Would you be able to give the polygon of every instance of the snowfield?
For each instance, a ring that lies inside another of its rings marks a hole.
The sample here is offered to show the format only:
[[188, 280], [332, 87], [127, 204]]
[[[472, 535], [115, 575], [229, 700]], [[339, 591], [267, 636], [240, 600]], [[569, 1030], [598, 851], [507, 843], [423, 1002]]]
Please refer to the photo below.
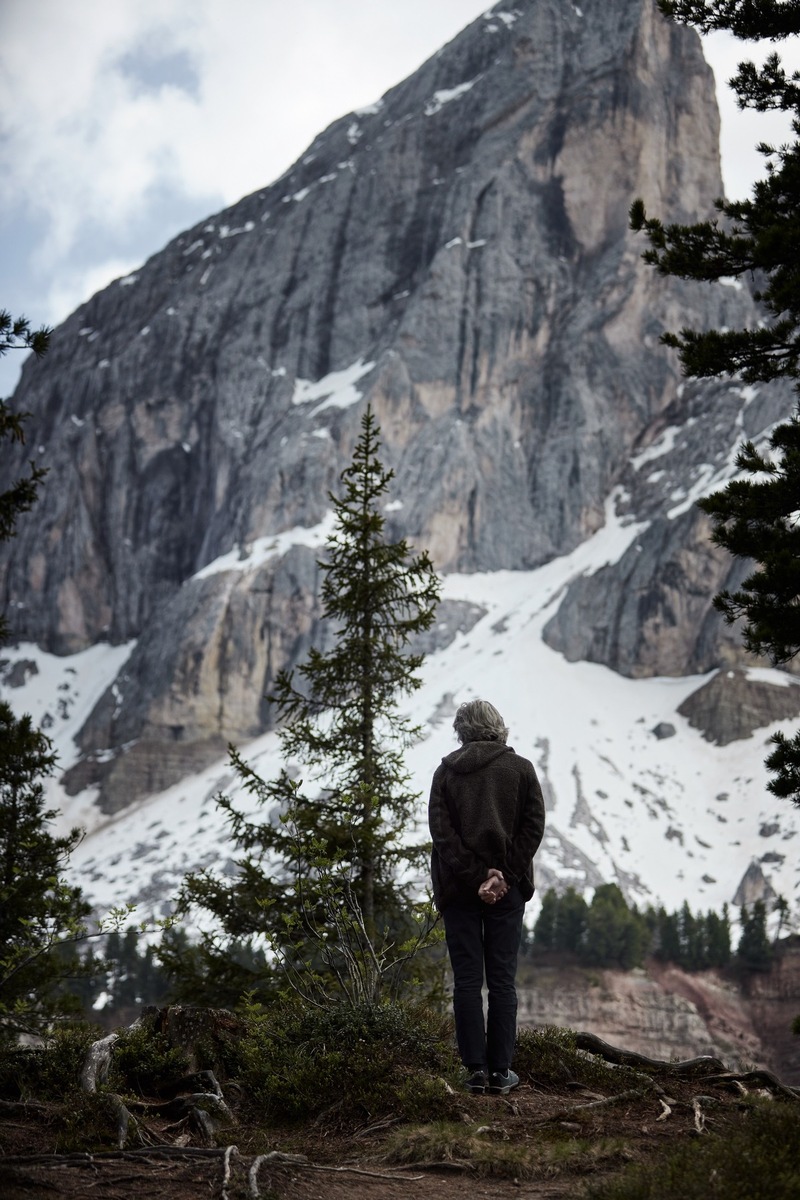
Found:
[[[608, 501], [605, 526], [572, 553], [533, 571], [451, 575], [444, 578], [443, 597], [479, 606], [485, 615], [424, 662], [422, 687], [405, 701], [408, 714], [423, 727], [423, 739], [408, 752], [408, 763], [420, 795], [418, 822], [424, 831], [428, 780], [441, 758], [455, 747], [451, 718], [460, 701], [482, 695], [498, 706], [510, 728], [509, 744], [534, 762], [545, 790], [549, 822], [537, 863], [540, 884], [572, 883], [588, 895], [600, 881], [617, 881], [631, 901], [708, 909], [731, 903], [747, 867], [767, 854], [763, 870], [772, 887], [797, 909], [799, 867], [787, 844], [798, 833], [798, 812], [766, 791], [765, 743], [775, 728], [793, 732], [792, 720], [759, 730], [751, 737], [720, 748], [709, 743], [675, 710], [708, 676], [627, 680], [602, 665], [567, 661], [544, 644], [541, 633], [572, 578], [618, 560], [644, 526], [618, 518], [614, 496]], [[80, 824], [87, 832], [68, 869], [100, 910], [132, 900], [143, 915], [166, 913], [184, 872], [202, 866], [230, 872], [234, 853], [213, 796], [236, 789], [229, 765], [222, 761], [110, 818], [98, 812], [92, 791], [67, 797], [56, 778], [48, 782], [48, 795], [62, 828]], [[18, 714], [28, 710], [52, 735], [63, 769], [77, 759], [74, 738], [94, 704], [122, 668], [133, 646], [97, 645], [72, 658], [56, 658], [29, 644], [3, 650], [4, 694]], [[271, 733], [240, 749], [266, 778], [278, 773], [281, 763], [277, 735]], [[292, 539], [283, 535], [257, 550], [283, 553]], [[781, 673], [759, 667], [757, 678], [783, 683]], [[242, 569], [252, 562], [216, 563], [214, 569]], [[674, 735], [657, 737], [653, 731], [660, 724], [674, 727]]]

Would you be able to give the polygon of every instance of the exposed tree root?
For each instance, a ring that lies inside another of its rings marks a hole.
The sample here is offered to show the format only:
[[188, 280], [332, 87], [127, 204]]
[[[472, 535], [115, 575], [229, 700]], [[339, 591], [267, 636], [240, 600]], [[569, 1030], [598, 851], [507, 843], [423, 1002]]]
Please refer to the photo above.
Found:
[[119, 1034], [115, 1032], [92, 1043], [85, 1056], [80, 1079], [81, 1087], [84, 1092], [91, 1094], [96, 1092], [98, 1084], [107, 1081], [113, 1046], [119, 1038]]
[[694, 1124], [697, 1134], [702, 1134], [706, 1128], [706, 1117], [702, 1110], [700, 1099], [694, 1096], [692, 1103], [694, 1118]]
[[729, 1083], [743, 1094], [747, 1094], [747, 1085], [764, 1088], [772, 1093], [794, 1101], [800, 1100], [800, 1089], [783, 1084], [773, 1073], [763, 1069], [756, 1069], [745, 1072], [724, 1072], [718, 1075], [707, 1076], [704, 1082], [723, 1083]]
[[221, 1192], [221, 1200], [228, 1200], [228, 1193], [227, 1189], [231, 1179], [231, 1162], [234, 1155], [238, 1156], [238, 1148], [234, 1145], [230, 1145], [225, 1149], [223, 1163], [223, 1176]]
[[644, 1068], [681, 1077], [705, 1076], [712, 1072], [723, 1072], [727, 1070], [724, 1063], [711, 1056], [703, 1056], [679, 1062], [670, 1062], [654, 1059], [639, 1053], [612, 1046], [593, 1034], [586, 1032], [580, 1032], [575, 1035], [576, 1047], [593, 1053], [616, 1065]]
[[29, 1116], [36, 1115], [43, 1116], [50, 1112], [51, 1108], [46, 1104], [41, 1102], [20, 1100], [18, 1101], [11, 1101], [0, 1099], [0, 1116], [4, 1117], [11, 1116]]
[[34, 1154], [3, 1157], [3, 1165], [92, 1167], [105, 1161], [146, 1161], [153, 1159], [224, 1158], [229, 1148], [187, 1147], [163, 1145], [150, 1147], [92, 1152], [77, 1152], [66, 1154]]
[[336, 1166], [317, 1164], [309, 1161], [305, 1156], [273, 1151], [267, 1154], [258, 1156], [253, 1162], [248, 1173], [248, 1181], [251, 1200], [259, 1200], [258, 1173], [264, 1164], [334, 1173], [353, 1173], [358, 1175], [387, 1180], [417, 1181], [423, 1179], [424, 1175], [410, 1175], [400, 1172], [382, 1172], [351, 1166]]
[[615, 1104], [643, 1098], [652, 1093], [652, 1087], [643, 1087], [630, 1090], [600, 1099], [577, 1105], [566, 1106], [551, 1113], [544, 1119], [535, 1123], [539, 1126], [555, 1121], [567, 1120], [576, 1114], [611, 1106]]
[[[235, 1144], [223, 1148], [160, 1146], [126, 1150], [45, 1155], [41, 1154], [6, 1156], [3, 1161], [5, 1167], [26, 1167], [73, 1168], [94, 1170], [104, 1163], [121, 1162], [136, 1162], [148, 1164], [158, 1159], [165, 1160], [217, 1159], [221, 1161], [222, 1173], [220, 1200], [229, 1200], [229, 1188], [233, 1181], [233, 1164], [235, 1159], [242, 1159]], [[268, 1164], [274, 1167], [334, 1173], [349, 1173], [385, 1180], [419, 1181], [425, 1177], [421, 1174], [411, 1175], [401, 1169], [394, 1172], [379, 1171], [353, 1166], [336, 1166], [313, 1163], [306, 1156], [273, 1151], [255, 1158], [248, 1170], [249, 1193], [252, 1200], [261, 1200], [257, 1177], [261, 1168]]]
[[770, 1071], [763, 1069], [740, 1072], [728, 1071], [724, 1063], [709, 1055], [679, 1062], [669, 1062], [650, 1058], [644, 1055], [612, 1046], [593, 1034], [585, 1032], [575, 1034], [576, 1047], [597, 1055], [614, 1064], [636, 1068], [645, 1068], [651, 1071], [683, 1078], [703, 1077], [704, 1082], [729, 1083], [746, 1095], [748, 1084], [766, 1089], [773, 1094], [792, 1100], [800, 1100], [800, 1088], [786, 1086]]

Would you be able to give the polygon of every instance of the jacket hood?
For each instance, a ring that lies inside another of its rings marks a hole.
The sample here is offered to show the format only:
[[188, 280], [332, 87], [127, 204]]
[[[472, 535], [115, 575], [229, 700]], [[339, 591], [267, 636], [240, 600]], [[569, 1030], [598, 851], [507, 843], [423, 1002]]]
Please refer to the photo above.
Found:
[[444, 757], [442, 761], [447, 766], [460, 774], [469, 774], [480, 770], [503, 754], [514, 753], [511, 747], [495, 741], [474, 741], [468, 743]]

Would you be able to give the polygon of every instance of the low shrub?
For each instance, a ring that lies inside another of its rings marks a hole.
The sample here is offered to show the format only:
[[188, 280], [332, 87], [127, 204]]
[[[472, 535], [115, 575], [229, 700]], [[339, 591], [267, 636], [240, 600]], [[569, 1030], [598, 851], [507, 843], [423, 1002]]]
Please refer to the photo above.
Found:
[[453, 1105], [460, 1068], [452, 1044], [452, 1024], [428, 1009], [399, 1004], [335, 1005], [325, 1009], [310, 1009], [289, 1001], [262, 1011], [251, 1011], [245, 1015], [246, 1034], [238, 1041], [239, 1080], [251, 1102], [272, 1119], [298, 1121], [329, 1111], [344, 1123], [362, 1123], [365, 1119], [389, 1113], [416, 1119], [444, 1115]]
[[34, 1099], [42, 1101], [59, 1101], [67, 1098], [80, 1089], [80, 1075], [89, 1047], [102, 1033], [97, 1027], [84, 1023], [72, 1023], [57, 1026], [39, 1046], [5, 1046], [0, 1053], [0, 1096], [7, 1099]]
[[111, 1063], [111, 1080], [116, 1090], [132, 1090], [143, 1096], [157, 1093], [171, 1082], [185, 1075], [190, 1068], [189, 1058], [184, 1050], [170, 1046], [166, 1036], [145, 1023], [124, 1031], [114, 1045]]
[[621, 1176], [588, 1187], [585, 1200], [761, 1200], [797, 1200], [800, 1190], [800, 1106], [773, 1101], [749, 1105], [742, 1111], [740, 1128], [726, 1131], [725, 1137], [706, 1136], [648, 1164], [628, 1168]]
[[576, 1082], [592, 1088], [619, 1090], [624, 1085], [633, 1086], [639, 1078], [636, 1072], [628, 1068], [608, 1065], [605, 1060], [576, 1048], [574, 1031], [557, 1027], [545, 1026], [534, 1029], [521, 1029], [518, 1033], [513, 1066], [523, 1081], [542, 1087], [562, 1088], [567, 1083]]
[[50, 1126], [53, 1152], [64, 1154], [116, 1148], [119, 1134], [119, 1115], [113, 1097], [104, 1091], [89, 1093], [75, 1090], [50, 1118]]

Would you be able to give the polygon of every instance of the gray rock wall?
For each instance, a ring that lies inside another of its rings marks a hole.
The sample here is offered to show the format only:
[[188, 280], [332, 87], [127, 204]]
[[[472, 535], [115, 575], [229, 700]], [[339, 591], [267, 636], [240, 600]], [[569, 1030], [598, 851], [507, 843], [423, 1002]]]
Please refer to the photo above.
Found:
[[[607, 520], [606, 499], [618, 487], [630, 519], [653, 518], [675, 490], [675, 479], [637, 484], [629, 461], [678, 421], [694, 451], [672, 466], [689, 492], [691, 463], [712, 452], [718, 466], [730, 455], [731, 425], [712, 434], [731, 397], [718, 382], [683, 390], [674, 358], [657, 340], [666, 328], [756, 319], [748, 292], [663, 281], [639, 261], [643, 246], [627, 232], [627, 208], [637, 194], [668, 219], [704, 217], [721, 191], [714, 82], [694, 32], [663, 22], [652, 0], [519, 0], [512, 11], [482, 17], [374, 107], [331, 124], [284, 177], [175, 239], [133, 274], [97, 294], [57, 329], [47, 359], [26, 366], [14, 404], [31, 412], [28, 449], [51, 470], [41, 501], [4, 553], [1, 601], [13, 611], [16, 636], [68, 654], [100, 640], [140, 639], [115, 700], [103, 700], [82, 734], [83, 754], [70, 786], [101, 780], [104, 804], [112, 809], [209, 757], [226, 740], [250, 737], [270, 720], [263, 699], [276, 670], [297, 660], [314, 628], [316, 577], [312, 554], [198, 583], [192, 576], [217, 557], [266, 535], [319, 523], [354, 442], [364, 401], [371, 400], [383, 429], [385, 460], [396, 469], [390, 530], [428, 547], [440, 571], [532, 567], [572, 549]], [[710, 551], [694, 517], [652, 526], [639, 555], [574, 587], [547, 636], [568, 655], [593, 657], [629, 674], [694, 670], [730, 655], [708, 601], [726, 565]], [[362, 364], [353, 405], [340, 408], [303, 387]]]

